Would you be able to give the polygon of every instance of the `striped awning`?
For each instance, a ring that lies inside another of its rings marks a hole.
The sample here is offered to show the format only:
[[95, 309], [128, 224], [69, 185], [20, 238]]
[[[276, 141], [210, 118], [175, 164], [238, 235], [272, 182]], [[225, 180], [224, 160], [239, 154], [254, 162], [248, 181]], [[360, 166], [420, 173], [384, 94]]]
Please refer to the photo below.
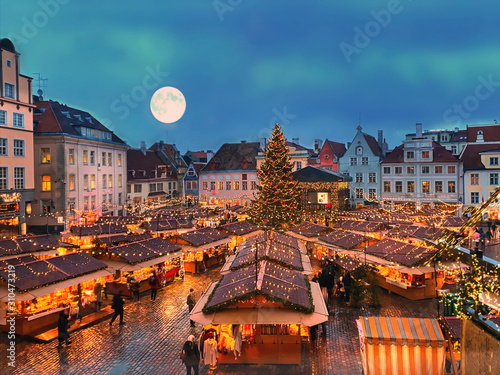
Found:
[[368, 344], [414, 346], [437, 347], [441, 347], [446, 343], [440, 327], [436, 319], [422, 318], [386, 317], [360, 317], [359, 321], [360, 333], [361, 338]]

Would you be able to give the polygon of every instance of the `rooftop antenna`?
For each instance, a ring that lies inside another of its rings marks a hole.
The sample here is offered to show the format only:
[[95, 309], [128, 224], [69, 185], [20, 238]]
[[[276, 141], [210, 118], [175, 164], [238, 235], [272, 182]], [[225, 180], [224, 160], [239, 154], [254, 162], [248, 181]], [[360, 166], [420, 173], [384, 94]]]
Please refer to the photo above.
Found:
[[38, 95], [40, 100], [43, 100], [43, 96], [46, 85], [47, 78], [42, 78], [41, 74], [39, 73], [35, 73], [33, 74], [37, 75], [36, 82], [35, 84], [38, 89], [37, 92]]

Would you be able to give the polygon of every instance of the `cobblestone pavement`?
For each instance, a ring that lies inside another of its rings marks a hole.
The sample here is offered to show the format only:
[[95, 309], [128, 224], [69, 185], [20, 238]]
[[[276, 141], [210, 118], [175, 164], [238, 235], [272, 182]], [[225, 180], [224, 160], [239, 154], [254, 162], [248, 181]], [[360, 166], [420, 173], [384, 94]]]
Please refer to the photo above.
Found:
[[[150, 301], [149, 295], [143, 295], [139, 303], [127, 302], [125, 308], [125, 325], [119, 326], [116, 321], [110, 328], [108, 319], [90, 327], [72, 333], [72, 343], [69, 347], [57, 350], [57, 340], [44, 344], [39, 344], [26, 341], [17, 342], [16, 368], [12, 369], [2, 365], [1, 374], [74, 375], [82, 374], [103, 375], [177, 375], [186, 374], [185, 368], [178, 357], [182, 345], [192, 330], [189, 325], [188, 311], [185, 302], [189, 289], [193, 287], [200, 292], [208, 286], [211, 280], [217, 280], [220, 276], [217, 269], [201, 275], [186, 275], [184, 282], [177, 280], [159, 291], [157, 301]], [[304, 374], [319, 375], [325, 374], [351, 375], [362, 374], [362, 368], [359, 347], [359, 340], [355, 321], [360, 315], [381, 316], [436, 317], [436, 302], [432, 300], [412, 301], [384, 291], [381, 295], [382, 308], [351, 308], [336, 300], [330, 303], [331, 316], [327, 324], [326, 334], [319, 330], [317, 340], [310, 345], [304, 345], [302, 365], [239, 365], [221, 364], [216, 370], [210, 371], [206, 365], [200, 365], [200, 374], [211, 374], [282, 375]], [[0, 364], [6, 363], [6, 335], [2, 335], [0, 346], [1, 359]], [[199, 333], [201, 328], [198, 324], [194, 332]]]

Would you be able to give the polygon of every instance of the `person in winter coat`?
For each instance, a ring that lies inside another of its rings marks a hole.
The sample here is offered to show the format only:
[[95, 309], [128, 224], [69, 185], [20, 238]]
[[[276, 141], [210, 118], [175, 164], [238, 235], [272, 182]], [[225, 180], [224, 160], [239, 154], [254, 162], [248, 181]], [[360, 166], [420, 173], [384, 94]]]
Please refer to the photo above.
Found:
[[155, 270], [153, 270], [153, 274], [150, 276], [149, 281], [148, 280], [151, 290], [151, 300], [153, 301], [156, 299], [157, 291], [160, 286], [160, 281], [158, 276], [157, 275]]
[[117, 317], [118, 316], [120, 316], [120, 320], [119, 324], [122, 325], [126, 323], [123, 321], [124, 313], [124, 304], [125, 302], [122, 296], [122, 290], [119, 290], [117, 295], [114, 296], [112, 302], [112, 306], [111, 306], [114, 311], [114, 314], [109, 324], [111, 326], [114, 321]]
[[184, 353], [184, 357], [183, 361], [186, 367], [186, 374], [191, 375], [191, 370], [194, 369], [194, 375], [199, 375], [200, 352], [196, 343], [194, 335], [190, 335], [187, 340], [184, 344], [182, 348], [182, 353]]
[[65, 310], [61, 310], [59, 314], [58, 325], [58, 342], [59, 340], [58, 348], [62, 347], [64, 340], [66, 344], [66, 345], [70, 345], [71, 341], [69, 340], [70, 336], [68, 331], [69, 327], [69, 320], [70, 318], [68, 314], [66, 314]]

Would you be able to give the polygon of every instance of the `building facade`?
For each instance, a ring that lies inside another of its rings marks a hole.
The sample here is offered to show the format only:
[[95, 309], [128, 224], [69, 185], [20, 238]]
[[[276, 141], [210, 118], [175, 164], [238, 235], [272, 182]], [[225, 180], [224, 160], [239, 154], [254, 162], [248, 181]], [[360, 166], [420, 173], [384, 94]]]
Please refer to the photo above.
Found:
[[12, 42], [8, 39], [0, 39], [0, 236], [11, 236], [27, 233], [27, 219], [31, 214], [32, 204], [34, 197], [35, 183], [33, 173], [33, 113], [34, 105], [32, 99], [32, 78], [20, 74], [20, 56]]
[[326, 139], [319, 152], [318, 157], [319, 162], [315, 166], [330, 170], [335, 172], [339, 172], [339, 162], [341, 157], [345, 155], [346, 149], [345, 145], [342, 143], [331, 141]]
[[101, 215], [122, 215], [126, 197], [127, 155], [128, 145], [89, 113], [57, 102], [49, 101], [37, 101], [34, 117], [35, 203], [32, 208], [33, 212], [29, 220], [30, 231], [64, 231], [64, 224], [73, 225], [92, 223]]

